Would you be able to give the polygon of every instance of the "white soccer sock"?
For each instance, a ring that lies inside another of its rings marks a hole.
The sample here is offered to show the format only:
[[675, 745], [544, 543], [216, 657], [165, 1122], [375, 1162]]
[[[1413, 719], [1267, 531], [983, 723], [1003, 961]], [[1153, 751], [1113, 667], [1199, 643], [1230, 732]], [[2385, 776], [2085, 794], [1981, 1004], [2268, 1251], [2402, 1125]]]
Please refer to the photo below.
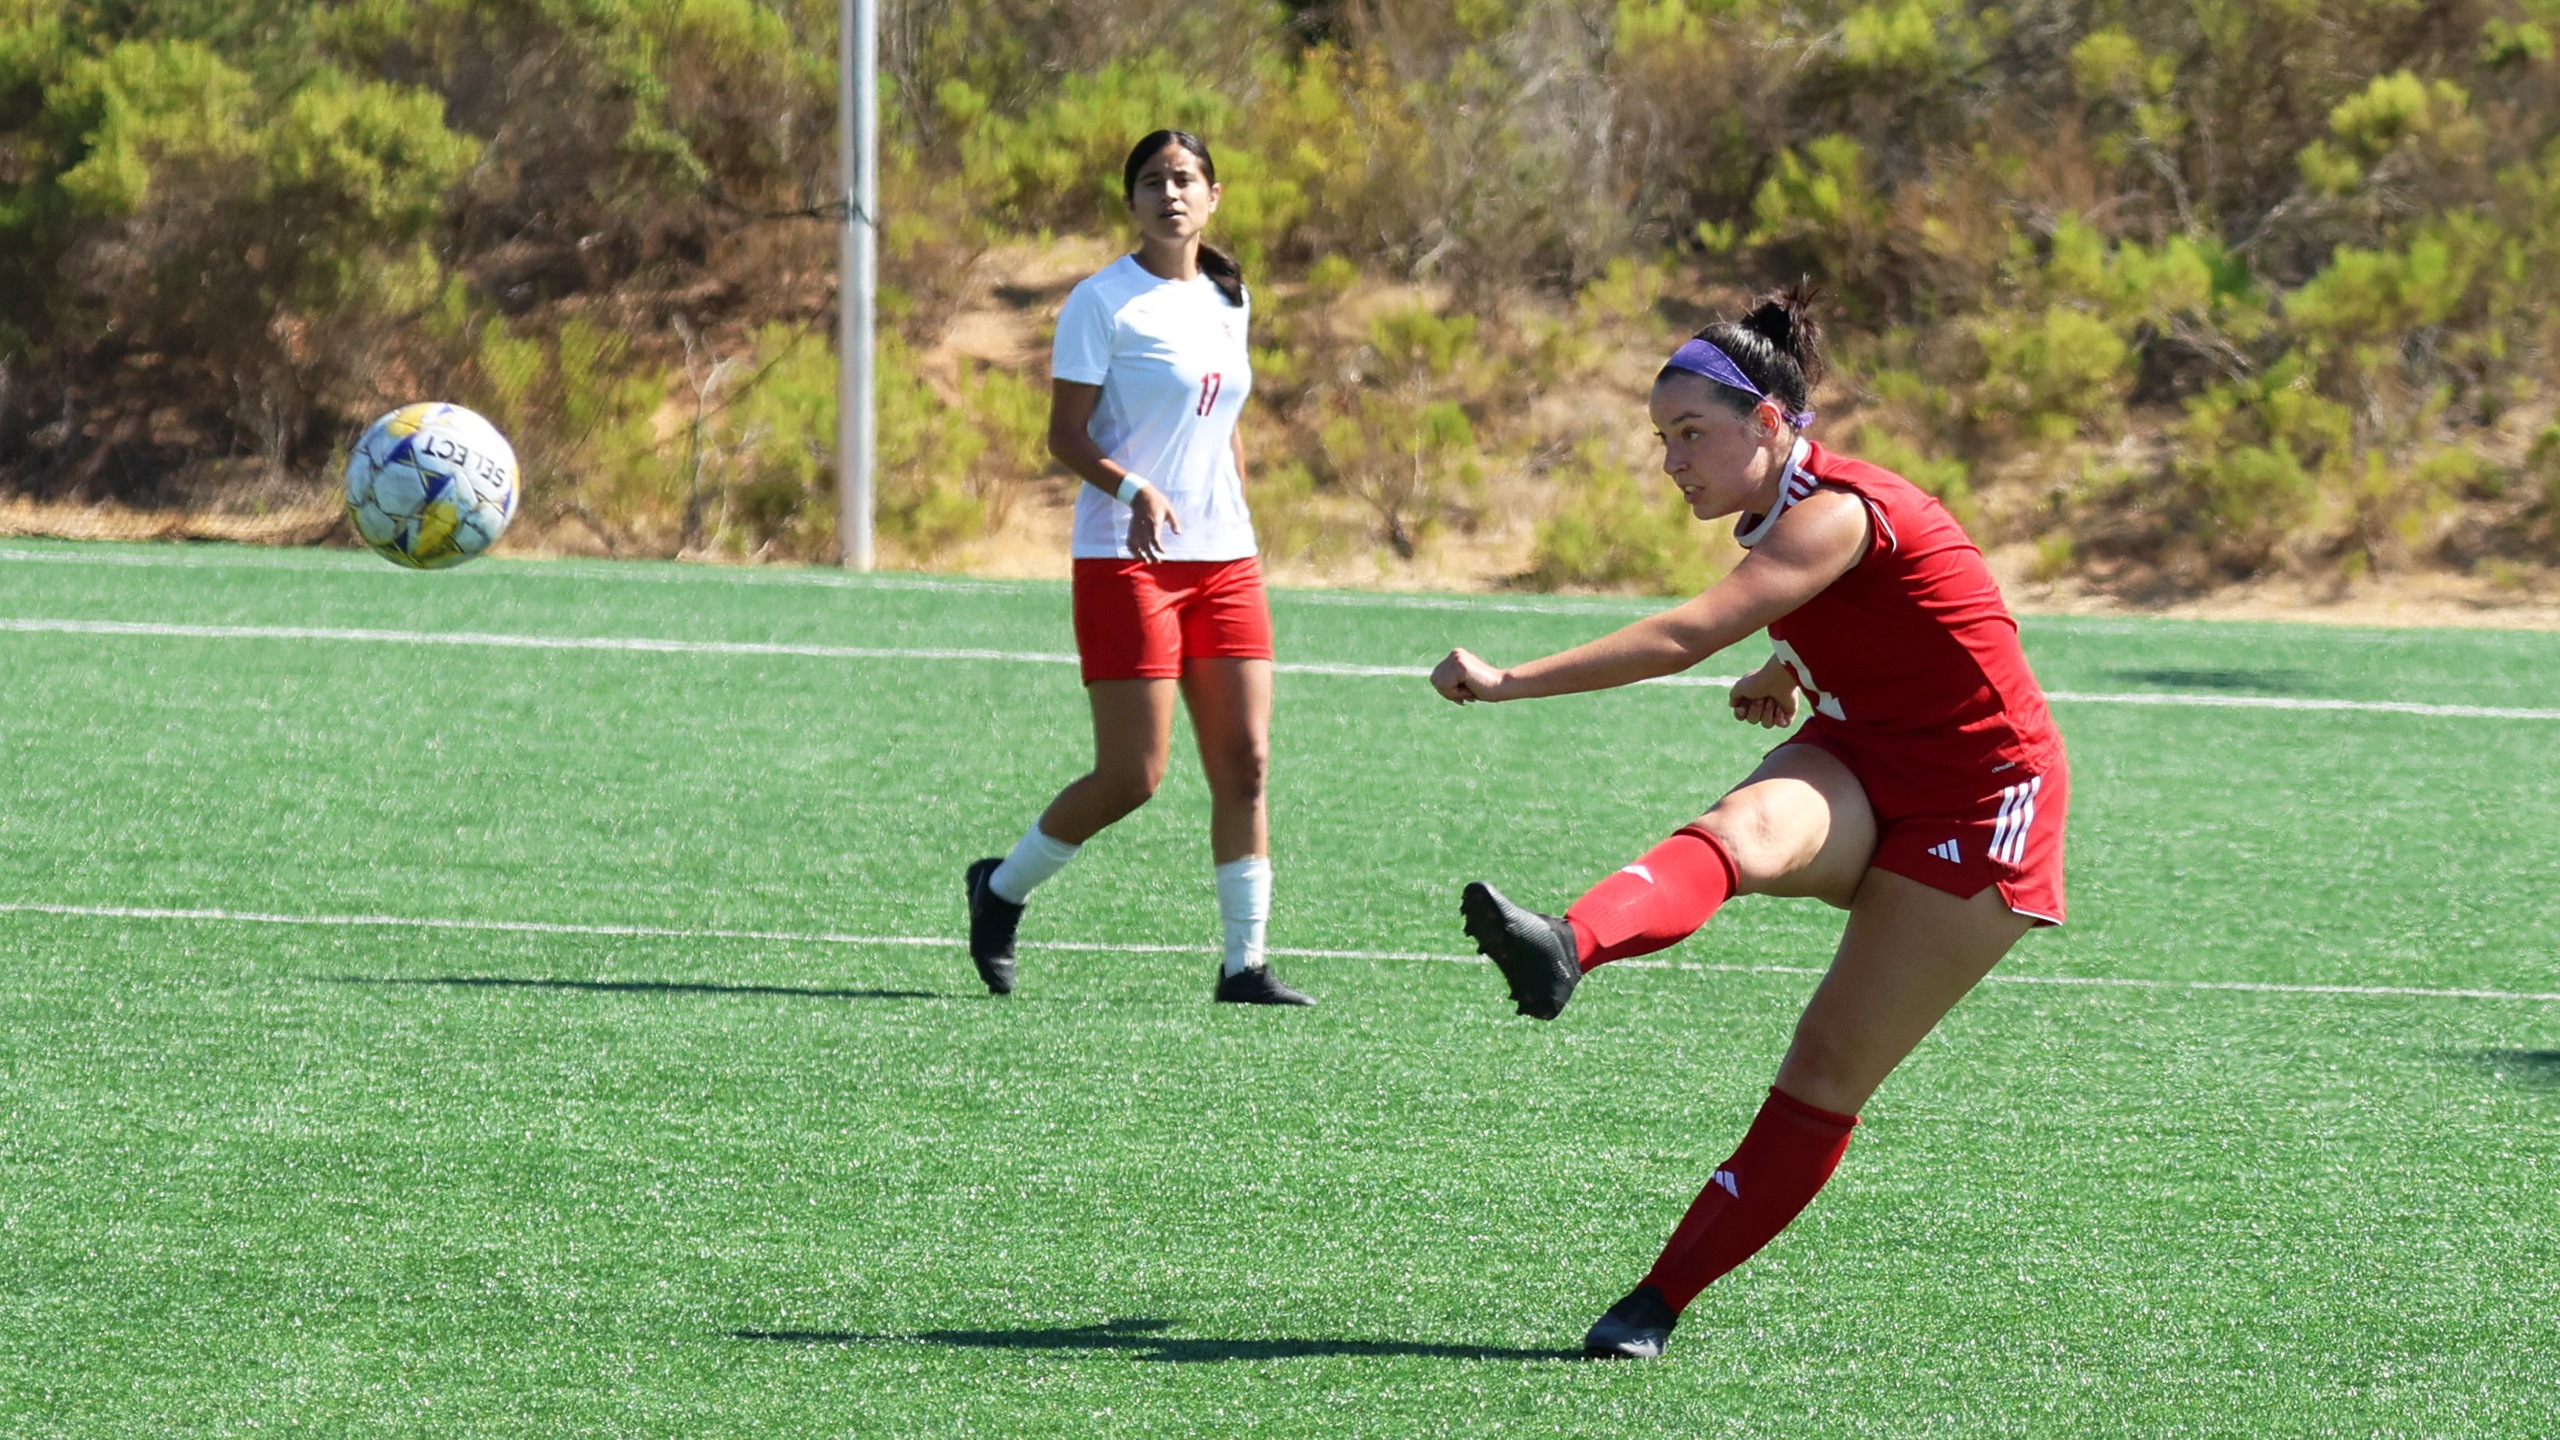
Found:
[[1265, 965], [1265, 936], [1270, 907], [1272, 868], [1268, 857], [1253, 856], [1217, 865], [1215, 874], [1225, 939], [1222, 973], [1231, 974]]
[[1059, 841], [1048, 836], [1034, 823], [988, 880], [989, 887], [999, 898], [1016, 905], [1023, 904], [1032, 890], [1056, 874], [1080, 851], [1080, 846]]

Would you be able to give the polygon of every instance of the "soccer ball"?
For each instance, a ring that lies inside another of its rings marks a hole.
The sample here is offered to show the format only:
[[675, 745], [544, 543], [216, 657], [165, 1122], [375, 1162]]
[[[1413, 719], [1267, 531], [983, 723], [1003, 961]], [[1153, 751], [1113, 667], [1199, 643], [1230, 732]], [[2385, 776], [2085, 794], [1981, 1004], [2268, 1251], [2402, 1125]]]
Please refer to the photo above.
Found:
[[346, 465], [346, 501], [350, 524], [366, 545], [385, 558], [410, 568], [437, 569], [457, 565], [487, 550], [506, 528], [518, 505], [518, 466], [510, 444], [486, 418], [457, 405], [429, 402], [404, 406], [376, 420], [357, 443]]

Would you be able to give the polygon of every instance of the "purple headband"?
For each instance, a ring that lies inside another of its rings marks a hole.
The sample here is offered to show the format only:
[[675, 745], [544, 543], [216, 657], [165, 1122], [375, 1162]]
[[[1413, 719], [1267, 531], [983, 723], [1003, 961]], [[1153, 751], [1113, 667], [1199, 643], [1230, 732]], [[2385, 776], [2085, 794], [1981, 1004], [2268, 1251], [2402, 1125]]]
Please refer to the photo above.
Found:
[[[1709, 341], [1693, 338], [1679, 346], [1665, 363], [1665, 370], [1680, 370], [1701, 375], [1719, 384], [1742, 391], [1758, 399], [1772, 399], [1746, 376], [1729, 354]], [[1781, 417], [1801, 432], [1812, 423], [1816, 412], [1809, 407], [1799, 412], [1790, 413], [1781, 408]]]

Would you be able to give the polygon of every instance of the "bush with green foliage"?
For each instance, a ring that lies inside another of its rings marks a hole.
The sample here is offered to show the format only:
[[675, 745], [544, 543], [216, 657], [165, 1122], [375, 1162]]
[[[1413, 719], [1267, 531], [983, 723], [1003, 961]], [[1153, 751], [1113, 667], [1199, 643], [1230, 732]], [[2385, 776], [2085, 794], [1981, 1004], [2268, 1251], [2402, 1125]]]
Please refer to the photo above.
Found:
[[1537, 589], [1591, 588], [1628, 589], [1657, 594], [1696, 593], [1727, 570], [1738, 552], [1727, 539], [1697, 522], [1677, 489], [1664, 480], [1640, 478], [1610, 459], [1598, 442], [1585, 442], [1555, 476], [1562, 504], [1537, 527], [1535, 556], [1522, 581]]

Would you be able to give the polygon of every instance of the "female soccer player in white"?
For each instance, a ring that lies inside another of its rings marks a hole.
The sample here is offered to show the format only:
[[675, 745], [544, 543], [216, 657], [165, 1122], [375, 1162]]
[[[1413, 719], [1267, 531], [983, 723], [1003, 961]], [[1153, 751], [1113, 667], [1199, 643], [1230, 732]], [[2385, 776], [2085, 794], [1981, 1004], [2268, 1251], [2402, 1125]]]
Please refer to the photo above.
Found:
[[1712, 325], [1675, 351], [1655, 380], [1650, 407], [1670, 475], [1701, 521], [1733, 515], [1746, 558], [1699, 597], [1605, 637], [1507, 670], [1456, 649], [1436, 669], [1432, 683], [1453, 702], [1498, 701], [1605, 689], [1682, 671], [1766, 627], [1776, 653], [1729, 694], [1735, 719], [1768, 727], [1792, 724], [1800, 695], [1812, 718], [1701, 818], [1596, 885], [1559, 918], [1523, 909], [1480, 881], [1460, 897], [1467, 932], [1504, 973], [1521, 1013], [1553, 1019], [1589, 969], [1678, 943], [1735, 893], [1814, 897], [1849, 912], [1843, 935], [1745, 1139], [1699, 1194], [1643, 1280], [1592, 1327], [1584, 1347], [1593, 1356], [1658, 1357], [1680, 1313], [1706, 1285], [1755, 1253], [1811, 1201], [1843, 1156], [1859, 1110], [1888, 1075], [2032, 925], [2062, 923], [2065, 751], [1984, 558], [1942, 506], [1901, 478], [1803, 438], [1821, 357], [1804, 287], [1766, 298], [1740, 322]]
[[1151, 798], [1167, 765], [1176, 695], [1189, 707], [1212, 797], [1211, 841], [1226, 951], [1213, 998], [1222, 1002], [1299, 1005], [1315, 1003], [1271, 974], [1264, 950], [1271, 889], [1265, 796], [1272, 686], [1272, 634], [1244, 490], [1238, 419], [1252, 384], [1247, 347], [1249, 300], [1236, 262], [1201, 238], [1222, 194], [1207, 145], [1190, 134], [1162, 129], [1139, 140], [1124, 165], [1124, 196], [1139, 235], [1138, 249], [1075, 286], [1061, 312], [1055, 339], [1049, 449], [1081, 478], [1072, 549], [1074, 625], [1095, 728], [1095, 766], [1060, 792], [1007, 856], [980, 859], [965, 870], [971, 956], [990, 991], [1004, 995], [1015, 985], [1015, 933], [1026, 900], [1092, 837]]

